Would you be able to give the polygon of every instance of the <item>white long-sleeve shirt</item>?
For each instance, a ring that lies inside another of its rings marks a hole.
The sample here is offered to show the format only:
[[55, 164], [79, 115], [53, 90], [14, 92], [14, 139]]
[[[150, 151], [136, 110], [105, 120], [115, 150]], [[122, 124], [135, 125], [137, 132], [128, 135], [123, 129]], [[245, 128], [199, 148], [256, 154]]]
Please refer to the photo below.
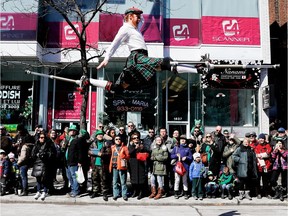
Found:
[[104, 60], [105, 60], [109, 61], [110, 57], [114, 54], [118, 47], [123, 43], [123, 44], [127, 44], [130, 51], [141, 49], [147, 50], [147, 47], [145, 43], [144, 38], [139, 29], [137, 29], [130, 24], [125, 22], [119, 30], [110, 46], [106, 51], [106, 54]]

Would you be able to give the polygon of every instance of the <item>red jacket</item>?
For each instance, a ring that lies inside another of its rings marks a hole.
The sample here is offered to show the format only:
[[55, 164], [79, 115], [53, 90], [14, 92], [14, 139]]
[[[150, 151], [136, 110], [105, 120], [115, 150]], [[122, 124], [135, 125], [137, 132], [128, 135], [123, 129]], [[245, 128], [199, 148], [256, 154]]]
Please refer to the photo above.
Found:
[[[254, 150], [256, 154], [257, 159], [258, 159], [257, 163], [259, 173], [264, 171], [262, 166], [260, 164], [259, 159], [261, 160], [262, 157], [263, 161], [264, 160], [266, 167], [267, 170], [271, 170], [272, 166], [271, 161], [270, 161], [272, 149], [269, 143], [260, 144], [260, 142], [255, 148]], [[257, 158], [259, 157], [258, 156], [262, 155], [261, 156], [261, 158]]]

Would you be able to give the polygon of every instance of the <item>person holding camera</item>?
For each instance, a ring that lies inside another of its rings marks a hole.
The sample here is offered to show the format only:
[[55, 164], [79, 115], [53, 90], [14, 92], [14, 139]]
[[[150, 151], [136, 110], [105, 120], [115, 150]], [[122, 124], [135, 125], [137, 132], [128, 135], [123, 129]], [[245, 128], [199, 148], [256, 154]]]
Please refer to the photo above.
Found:
[[[288, 166], [287, 159], [288, 151], [285, 146], [283, 140], [278, 140], [272, 153], [273, 166], [272, 169], [271, 181], [270, 181], [272, 188], [275, 192], [275, 197], [274, 195], [273, 199], [278, 199], [278, 198], [282, 201], [284, 201], [284, 196], [287, 192], [287, 172]], [[280, 175], [281, 173], [281, 186], [277, 184]]]

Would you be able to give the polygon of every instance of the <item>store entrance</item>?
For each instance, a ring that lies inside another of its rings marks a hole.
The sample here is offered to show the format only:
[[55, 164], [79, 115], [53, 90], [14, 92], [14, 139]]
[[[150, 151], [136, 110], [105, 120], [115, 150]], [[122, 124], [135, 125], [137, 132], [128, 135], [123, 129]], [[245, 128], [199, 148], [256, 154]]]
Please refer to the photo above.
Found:
[[[175, 123], [168, 123], [168, 133], [171, 138], [173, 134], [173, 131], [177, 130], [179, 131], [179, 135], [183, 135], [183, 134], [187, 136], [188, 127], [188, 123], [184, 122], [183, 123], [179, 122]], [[190, 138], [190, 135], [189, 136]]]

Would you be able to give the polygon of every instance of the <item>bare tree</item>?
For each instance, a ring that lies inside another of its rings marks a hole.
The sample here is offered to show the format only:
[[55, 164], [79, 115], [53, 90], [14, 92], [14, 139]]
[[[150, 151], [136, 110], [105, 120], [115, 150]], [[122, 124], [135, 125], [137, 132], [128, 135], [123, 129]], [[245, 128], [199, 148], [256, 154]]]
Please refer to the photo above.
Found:
[[[80, 62], [81, 66], [82, 74], [82, 79], [87, 79], [88, 71], [88, 62], [94, 58], [100, 57], [104, 53], [101, 53], [97, 56], [87, 57], [87, 49], [93, 48], [87, 42], [86, 31], [87, 33], [87, 28], [92, 21], [95, 17], [97, 13], [101, 11], [102, 6], [108, 1], [106, 0], [95, 0], [89, 1], [91, 6], [87, 9], [82, 7], [82, 1], [76, 0], [43, 0], [44, 11], [47, 12], [47, 6], [49, 6], [58, 12], [72, 29], [76, 35], [79, 41], [79, 46], [70, 48], [68, 49], [75, 49], [79, 51], [81, 55], [81, 57], [77, 62]], [[85, 129], [87, 128], [86, 121], [86, 111], [88, 99], [88, 92], [89, 90], [87, 85], [83, 87], [82, 92], [83, 96], [82, 101], [80, 117], [80, 128]], [[70, 17], [77, 17], [81, 26], [81, 28], [76, 28], [72, 22]], [[61, 52], [65, 51], [65, 49], [61, 49]], [[72, 62], [68, 65], [70, 65], [76, 62]]]

